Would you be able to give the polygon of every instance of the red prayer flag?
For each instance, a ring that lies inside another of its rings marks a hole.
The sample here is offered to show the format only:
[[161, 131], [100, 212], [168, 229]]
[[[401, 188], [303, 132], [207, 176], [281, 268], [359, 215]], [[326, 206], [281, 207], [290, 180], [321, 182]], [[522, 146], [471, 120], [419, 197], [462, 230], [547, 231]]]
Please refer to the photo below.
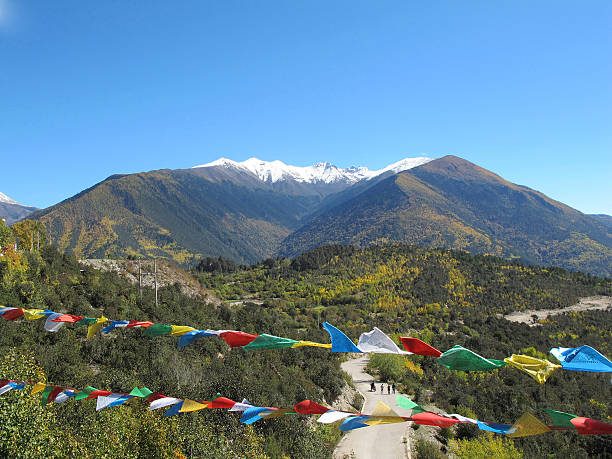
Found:
[[584, 435], [593, 435], [608, 434], [612, 434], [612, 425], [588, 418], [582, 417], [574, 417], [570, 421], [576, 428], [579, 434]]
[[416, 338], [408, 337], [399, 337], [400, 340], [407, 351], [414, 354], [428, 356], [439, 357], [442, 353], [442, 352], [426, 343]]
[[150, 403], [156, 400], [163, 398], [167, 398], [168, 397], [158, 392], [156, 392], [152, 394], [147, 398], [147, 402]]
[[219, 397], [209, 402], [205, 402], [208, 403], [208, 409], [228, 408], [228, 409], [233, 407], [236, 403], [236, 402], [232, 400], [225, 397]]
[[58, 322], [75, 323], [79, 321], [85, 317], [83, 316], [79, 316], [67, 314], [62, 314], [62, 315], [56, 318], [51, 320], [53, 322]]
[[16, 319], [24, 315], [23, 310], [24, 309], [18, 308], [16, 309], [9, 310], [3, 313], [2, 316], [3, 317], [7, 320], [11, 321]]
[[99, 390], [95, 390], [97, 391], [92, 391], [86, 399], [86, 400], [90, 399], [94, 399], [98, 397], [99, 396], [107, 396], [113, 393], [111, 391]]
[[293, 406], [295, 411], [296, 412], [302, 414], [323, 414], [329, 410], [329, 408], [323, 406], [317, 403], [310, 400], [305, 400]]
[[416, 423], [414, 424], [425, 425], [429, 425], [441, 427], [449, 427], [457, 423], [460, 423], [460, 421], [456, 419], [448, 418], [429, 412], [423, 412], [412, 415], [410, 419]]
[[240, 347], [244, 346], [248, 344], [255, 339], [259, 335], [254, 335], [248, 334], [244, 332], [238, 331], [228, 331], [220, 334], [219, 336], [223, 338], [230, 347]]
[[67, 388], [56, 386], [55, 386], [49, 394], [48, 399], [47, 397], [47, 402], [53, 402], [56, 398], [62, 391], [66, 389]]

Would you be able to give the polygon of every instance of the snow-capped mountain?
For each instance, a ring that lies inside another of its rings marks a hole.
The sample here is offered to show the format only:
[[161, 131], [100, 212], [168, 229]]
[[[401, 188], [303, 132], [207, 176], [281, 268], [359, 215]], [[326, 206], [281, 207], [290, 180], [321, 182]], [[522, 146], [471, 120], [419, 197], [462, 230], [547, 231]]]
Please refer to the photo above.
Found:
[[15, 204], [19, 205], [21, 204], [12, 199], [4, 194], [0, 192], [0, 202], [6, 203], [9, 204]]
[[310, 166], [303, 167], [288, 165], [279, 160], [268, 162], [253, 157], [242, 162], [235, 161], [225, 158], [220, 158], [212, 162], [193, 167], [195, 168], [222, 167], [228, 169], [232, 168], [251, 172], [261, 181], [274, 183], [285, 180], [294, 180], [301, 183], [334, 183], [341, 182], [352, 184], [365, 179], [370, 179], [389, 171], [396, 173], [424, 164], [433, 159], [420, 156], [415, 158], [406, 158], [379, 170], [371, 170], [366, 167], [351, 167], [342, 169], [328, 162], [320, 162]]
[[19, 203], [11, 198], [0, 192], [0, 218], [4, 220], [6, 224], [11, 224], [25, 217], [37, 209], [38, 208], [23, 205]]

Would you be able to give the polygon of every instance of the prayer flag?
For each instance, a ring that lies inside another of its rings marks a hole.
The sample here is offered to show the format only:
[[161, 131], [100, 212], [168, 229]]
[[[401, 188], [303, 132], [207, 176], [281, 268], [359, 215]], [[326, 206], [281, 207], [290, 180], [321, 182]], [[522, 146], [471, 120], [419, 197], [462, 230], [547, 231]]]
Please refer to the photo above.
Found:
[[184, 347], [190, 344], [195, 340], [207, 336], [215, 336], [215, 333], [210, 333], [205, 330], [194, 330], [184, 334], [179, 338], [178, 345], [179, 349]]
[[514, 438], [538, 435], [551, 431], [551, 429], [540, 421], [534, 416], [530, 413], [526, 412], [518, 419], [512, 427], [514, 430], [509, 436]]
[[104, 324], [109, 320], [105, 317], [103, 316], [99, 318], [94, 320], [94, 322], [89, 324], [88, 326], [87, 335], [87, 339], [89, 339], [101, 330], [104, 326]]
[[170, 397], [163, 397], [158, 399], [151, 402], [149, 409], [151, 411], [169, 406], [174, 405], [182, 401], [181, 399]]
[[593, 435], [612, 434], [612, 425], [588, 418], [582, 417], [576, 417], [569, 420], [577, 430], [580, 435]]
[[61, 315], [51, 320], [55, 322], [75, 323], [79, 321], [85, 317], [83, 316], [79, 316], [67, 314], [61, 314]]
[[24, 314], [24, 310], [20, 308], [9, 308], [2, 313], [2, 317], [10, 321], [16, 320], [18, 318], [23, 316]]
[[409, 419], [415, 422], [415, 424], [424, 425], [428, 425], [442, 427], [449, 427], [460, 422], [459, 420], [438, 415], [434, 413], [430, 412], [420, 412], [412, 415]]
[[553, 348], [550, 352], [553, 356], [559, 360], [564, 370], [568, 370], [594, 372], [612, 372], [612, 362], [595, 349], [587, 345], [574, 348]]
[[49, 332], [56, 332], [60, 330], [65, 324], [65, 322], [55, 322], [54, 319], [55, 319], [63, 315], [64, 314], [58, 313], [53, 313], [46, 317], [47, 318], [45, 322], [44, 329]]
[[366, 353], [370, 352], [377, 353], [408, 354], [408, 352], [400, 350], [393, 340], [378, 328], [374, 327], [373, 331], [361, 334], [357, 346], [360, 351]]
[[266, 334], [259, 334], [255, 339], [251, 341], [242, 348], [246, 350], [269, 349], [277, 349], [290, 348], [294, 346], [298, 341]]
[[347, 431], [354, 430], [359, 428], [368, 427], [366, 423], [370, 416], [366, 415], [360, 415], [354, 416], [349, 417], [345, 420], [344, 420], [340, 426], [340, 431]]
[[547, 360], [538, 359], [527, 355], [519, 355], [513, 354], [512, 356], [504, 359], [507, 364], [516, 368], [526, 373], [539, 383], [544, 384], [549, 376], [556, 370], [562, 366], [554, 364]]
[[198, 331], [194, 328], [189, 326], [185, 326], [171, 325], [171, 331], [170, 335], [173, 336], [181, 336], [189, 332], [196, 331]]
[[154, 337], [163, 336], [172, 333], [172, 327], [168, 325], [157, 324], [153, 324], [146, 328], [145, 329], [143, 335], [150, 337]]
[[323, 326], [330, 336], [332, 343], [332, 352], [348, 352], [363, 353], [345, 334], [335, 327], [328, 323], [324, 321]]
[[411, 410], [415, 413], [421, 412], [425, 412], [425, 410], [417, 404], [408, 398], [404, 396], [400, 395], [395, 396], [399, 407], [404, 409]]
[[472, 351], [462, 347], [462, 346], [457, 345], [442, 354], [438, 359], [438, 362], [442, 365], [452, 370], [473, 371], [483, 371], [496, 369], [505, 366], [506, 364], [503, 360], [487, 359], [479, 355]]
[[329, 424], [346, 418], [355, 415], [352, 413], [345, 412], [333, 410], [329, 410], [321, 415], [317, 420], [317, 422], [325, 424]]
[[400, 340], [406, 350], [411, 353], [419, 355], [428, 356], [439, 357], [442, 353], [442, 352], [417, 338], [407, 337], [399, 337]]
[[329, 409], [313, 401], [309, 400], [305, 400], [293, 406], [295, 411], [296, 412], [302, 414], [323, 414], [330, 410]]
[[189, 399], [185, 399], [179, 411], [180, 413], [187, 412], [191, 412], [201, 410], [207, 408], [208, 404], [206, 403], [202, 403], [194, 401]]
[[219, 336], [224, 339], [229, 346], [233, 348], [236, 347], [241, 347], [246, 345], [253, 341], [258, 335], [253, 335], [240, 331], [225, 331], [219, 334]]
[[575, 415], [559, 411], [548, 409], [543, 409], [550, 415], [553, 420], [553, 426], [558, 427], [565, 427], [574, 428], [575, 426], [571, 423], [571, 419], [578, 417]]

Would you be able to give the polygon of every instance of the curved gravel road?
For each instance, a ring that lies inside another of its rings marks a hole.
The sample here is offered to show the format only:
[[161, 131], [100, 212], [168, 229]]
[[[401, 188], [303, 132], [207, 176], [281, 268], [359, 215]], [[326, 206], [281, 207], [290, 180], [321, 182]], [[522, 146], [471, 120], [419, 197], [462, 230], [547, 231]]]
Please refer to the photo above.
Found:
[[[394, 424], [380, 425], [357, 429], [346, 434], [336, 448], [333, 455], [335, 459], [349, 458], [366, 459], [411, 458], [410, 450], [410, 422]], [[370, 384], [375, 378], [363, 371], [368, 362], [368, 356], [364, 355], [341, 364], [342, 369], [351, 376], [358, 391], [364, 396], [365, 400], [362, 410], [363, 413], [372, 413], [379, 401], [382, 401], [393, 409], [399, 416], [410, 416], [410, 411], [398, 407], [394, 393], [387, 395], [387, 385], [384, 383], [384, 392], [381, 396], [380, 388], [381, 383], [377, 381], [375, 392], [370, 392]]]

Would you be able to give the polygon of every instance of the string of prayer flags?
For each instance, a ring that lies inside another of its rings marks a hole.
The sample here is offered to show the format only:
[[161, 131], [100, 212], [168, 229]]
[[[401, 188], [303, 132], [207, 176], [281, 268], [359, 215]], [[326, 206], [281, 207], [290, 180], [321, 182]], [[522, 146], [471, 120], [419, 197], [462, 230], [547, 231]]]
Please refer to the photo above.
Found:
[[547, 360], [537, 359], [537, 358], [525, 355], [519, 355], [513, 354], [512, 356], [504, 359], [507, 364], [516, 368], [526, 373], [539, 383], [544, 384], [550, 375], [556, 370], [562, 366], [554, 364]]
[[[612, 434], [612, 425], [603, 422], [558, 411], [546, 410], [553, 419], [553, 426], [548, 426], [529, 413], [525, 413], [512, 425], [472, 419], [456, 414], [437, 414], [425, 410], [405, 396], [397, 396], [398, 407], [413, 410], [410, 417], [401, 416], [383, 402], [379, 403], [371, 414], [355, 413], [333, 410], [310, 400], [304, 400], [291, 407], [276, 407], [254, 406], [244, 398], [241, 403], [220, 396], [210, 401], [200, 401], [170, 397], [160, 393], [154, 393], [146, 387], [135, 387], [129, 394], [100, 390], [88, 385], [85, 389], [77, 389], [38, 382], [32, 385], [31, 394], [41, 393], [41, 400], [43, 405], [54, 402], [62, 403], [71, 398], [78, 400], [96, 400], [96, 411], [121, 405], [132, 399], [146, 400], [150, 411], [167, 408], [163, 415], [165, 417], [208, 409], [225, 409], [236, 412], [241, 412], [241, 423], [250, 424], [263, 419], [271, 419], [291, 414], [319, 415], [318, 422], [325, 424], [341, 421], [340, 430], [345, 431], [376, 425], [413, 421], [415, 424], [442, 427], [448, 427], [460, 423], [476, 424], [480, 429], [510, 436], [514, 438], [538, 435], [553, 430], [570, 430], [582, 435], [597, 435]], [[0, 395], [14, 389], [24, 389], [27, 383], [3, 379], [0, 382]]]
[[45, 309], [29, 309], [0, 306], [0, 314], [6, 319], [12, 321], [22, 317], [28, 320], [34, 320], [45, 317], [44, 329], [50, 332], [57, 332], [67, 323], [75, 323], [79, 325], [87, 325], [87, 339], [99, 332], [107, 334], [118, 328], [142, 328], [144, 335], [149, 337], [170, 336], [178, 336], [178, 348], [182, 348], [203, 337], [214, 336], [220, 337], [232, 348], [242, 348], [246, 350], [285, 349], [308, 346], [329, 349], [333, 352], [364, 353], [382, 353], [402, 355], [417, 355], [437, 357], [439, 363], [451, 370], [472, 371], [489, 371], [508, 365], [523, 371], [542, 385], [554, 371], [560, 368], [567, 370], [597, 372], [612, 372], [612, 362], [596, 350], [586, 345], [575, 348], [553, 348], [550, 352], [561, 362], [560, 366], [546, 360], [523, 355], [513, 355], [502, 360], [484, 358], [472, 351], [457, 345], [443, 353], [439, 350], [417, 338], [407, 337], [399, 338], [405, 350], [401, 350], [392, 339], [375, 326], [370, 332], [361, 333], [357, 345], [341, 331], [326, 321], [323, 326], [330, 336], [331, 344], [280, 337], [268, 334], [254, 334], [233, 330], [198, 330], [189, 326], [156, 324], [149, 321], [128, 320], [112, 321], [103, 316], [99, 318], [94, 318], [56, 312]]
[[576, 348], [564, 348], [560, 347], [551, 349], [550, 353], [559, 360], [563, 369], [568, 370], [592, 372], [612, 372], [612, 362], [596, 350], [588, 345], [584, 345]]
[[462, 346], [457, 345], [442, 354], [438, 359], [438, 363], [452, 370], [471, 371], [484, 371], [497, 369], [506, 365], [507, 364], [503, 360], [487, 359], [479, 355], [472, 351], [462, 347]]

